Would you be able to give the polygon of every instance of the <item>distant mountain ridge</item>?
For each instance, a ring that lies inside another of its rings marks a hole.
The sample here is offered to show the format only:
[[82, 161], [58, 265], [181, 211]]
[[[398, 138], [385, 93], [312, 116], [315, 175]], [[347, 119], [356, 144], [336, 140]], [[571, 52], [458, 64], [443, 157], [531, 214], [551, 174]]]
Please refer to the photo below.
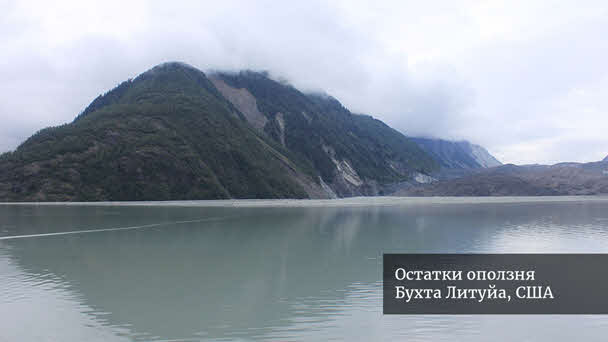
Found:
[[487, 169], [481, 169], [458, 178], [445, 179], [429, 184], [413, 186], [406, 189], [401, 189], [393, 194], [399, 196], [545, 196], [568, 195], [593, 195], [608, 194], [608, 161], [587, 163], [561, 163], [553, 165], [526, 165], [520, 166], [509, 164]]
[[606, 156], [603, 160], [604, 162], [608, 162], [608, 156]]
[[331, 96], [303, 93], [289, 85], [272, 80], [267, 74], [248, 71], [233, 73], [214, 72], [209, 76], [188, 64], [172, 62], [159, 65], [120, 85], [95, 99], [72, 123], [44, 129], [30, 137], [14, 151], [0, 155], [0, 201], [95, 201], [118, 200], [177, 200], [233, 198], [324, 198], [384, 194], [387, 185], [410, 180], [438, 169], [439, 163], [410, 139], [371, 116], [352, 114]]
[[440, 164], [442, 168], [453, 169], [473, 169], [494, 167], [503, 165], [484, 148], [478, 145], [472, 144], [467, 141], [452, 141], [437, 139], [418, 137], [410, 138], [428, 153], [432, 155]]

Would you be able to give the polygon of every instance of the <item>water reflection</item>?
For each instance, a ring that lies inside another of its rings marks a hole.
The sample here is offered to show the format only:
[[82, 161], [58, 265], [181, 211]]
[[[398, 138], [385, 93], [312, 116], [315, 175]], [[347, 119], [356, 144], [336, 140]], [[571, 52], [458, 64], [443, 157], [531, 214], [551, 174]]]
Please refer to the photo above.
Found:
[[[4, 322], [0, 337], [9, 340], [38, 340], [50, 333], [64, 341], [99, 340], [251, 340], [396, 340], [487, 340], [489, 335], [498, 340], [568, 340], [585, 335], [586, 340], [601, 340], [608, 331], [608, 321], [600, 316], [381, 316], [381, 253], [391, 252], [607, 252], [608, 204], [574, 202], [569, 203], [531, 203], [421, 205], [388, 207], [326, 208], [254, 208], [38, 207], [0, 207], [0, 233], [5, 236], [163, 224], [137, 229], [0, 240], [0, 316]], [[26, 321], [30, 328], [18, 328]]]

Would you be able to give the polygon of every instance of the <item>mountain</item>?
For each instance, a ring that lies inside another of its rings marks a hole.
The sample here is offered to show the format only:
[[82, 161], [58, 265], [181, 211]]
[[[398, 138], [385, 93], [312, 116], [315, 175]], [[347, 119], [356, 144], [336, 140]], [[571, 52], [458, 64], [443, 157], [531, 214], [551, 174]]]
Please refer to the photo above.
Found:
[[28, 139], [15, 150], [0, 156], [0, 201], [90, 201], [113, 200], [173, 200], [239, 198], [320, 198], [381, 194], [385, 185], [410, 179], [415, 175], [430, 173], [439, 167], [431, 157], [405, 136], [370, 116], [352, 114], [335, 99], [326, 95], [303, 93], [291, 86], [271, 79], [267, 74], [253, 72], [227, 73], [215, 72], [210, 76], [186, 64], [173, 62], [159, 65], [99, 96], [71, 123], [41, 130]]
[[606, 156], [603, 160], [604, 162], [608, 162], [608, 156]]
[[478, 145], [472, 144], [467, 141], [449, 141], [445, 140], [416, 137], [411, 139], [419, 145], [424, 150], [431, 155], [438, 161], [442, 168], [453, 169], [473, 169], [493, 167], [503, 165], [484, 148]]
[[430, 172], [438, 168], [436, 162], [413, 142], [397, 131], [368, 115], [353, 114], [345, 108], [334, 98], [325, 94], [304, 94], [291, 86], [274, 81], [265, 74], [248, 71], [234, 73], [215, 72], [209, 77], [220, 92], [237, 108], [243, 113], [248, 121], [260, 132], [294, 153], [299, 159], [309, 161], [323, 181], [340, 197], [359, 195], [374, 195], [383, 193], [382, 185], [409, 179], [411, 175]]
[[394, 195], [401, 196], [535, 196], [558, 195], [587, 195], [608, 194], [608, 161], [603, 162], [583, 163], [563, 163], [552, 165], [530, 165], [518, 166], [511, 164], [485, 169], [457, 178], [441, 180], [430, 184], [420, 185], [397, 191]]

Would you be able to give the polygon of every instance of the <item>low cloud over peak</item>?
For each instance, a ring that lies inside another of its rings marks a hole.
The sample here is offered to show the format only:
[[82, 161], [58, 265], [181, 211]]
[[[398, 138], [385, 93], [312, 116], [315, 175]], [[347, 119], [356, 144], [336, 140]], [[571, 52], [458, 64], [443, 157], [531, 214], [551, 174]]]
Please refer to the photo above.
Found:
[[329, 5], [322, 1], [271, 3], [226, 0], [219, 3], [142, 1], [69, 2], [57, 4], [22, 1], [6, 2], [6, 19], [0, 23], [4, 54], [0, 67], [0, 113], [3, 124], [0, 130], [0, 151], [10, 150], [32, 133], [41, 128], [70, 121], [99, 94], [159, 63], [178, 60], [203, 70], [269, 70], [274, 77], [283, 78], [302, 90], [322, 90], [338, 99], [352, 111], [371, 114], [407, 134], [469, 140], [482, 145], [504, 162], [520, 163], [601, 160], [608, 150], [607, 120], [608, 71], [605, 66], [608, 50], [603, 38], [608, 33], [607, 6], [602, 2], [556, 6], [550, 1], [438, 3], [406, 1], [384, 2], [379, 5], [363, 2], [335, 2]]

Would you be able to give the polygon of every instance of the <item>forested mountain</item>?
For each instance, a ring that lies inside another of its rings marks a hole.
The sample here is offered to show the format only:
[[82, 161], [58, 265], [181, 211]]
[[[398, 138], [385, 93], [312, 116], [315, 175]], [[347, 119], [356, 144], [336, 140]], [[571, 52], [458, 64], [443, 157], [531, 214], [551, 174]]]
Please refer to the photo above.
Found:
[[[335, 99], [325, 94], [305, 94], [290, 86], [272, 80], [262, 73], [246, 71], [237, 73], [215, 73], [211, 75], [211, 80], [227, 99], [243, 112], [248, 121], [262, 133], [294, 153], [298, 158], [311, 164], [318, 174], [340, 197], [360, 194], [371, 195], [382, 193], [382, 184], [408, 180], [413, 173], [428, 173], [438, 168], [436, 161], [405, 136], [378, 120], [368, 115], [352, 114]], [[253, 108], [252, 103], [257, 104], [257, 111]]]
[[28, 139], [15, 150], [0, 156], [0, 201], [88, 201], [111, 200], [161, 200], [239, 198], [320, 198], [382, 194], [387, 184], [406, 181], [417, 174], [426, 174], [438, 169], [438, 163], [408, 138], [370, 116], [352, 114], [335, 99], [326, 95], [303, 93], [291, 86], [271, 79], [266, 74], [247, 71], [238, 73], [213, 73], [209, 78], [202, 72], [184, 63], [164, 63], [98, 97], [71, 123], [41, 130]]

